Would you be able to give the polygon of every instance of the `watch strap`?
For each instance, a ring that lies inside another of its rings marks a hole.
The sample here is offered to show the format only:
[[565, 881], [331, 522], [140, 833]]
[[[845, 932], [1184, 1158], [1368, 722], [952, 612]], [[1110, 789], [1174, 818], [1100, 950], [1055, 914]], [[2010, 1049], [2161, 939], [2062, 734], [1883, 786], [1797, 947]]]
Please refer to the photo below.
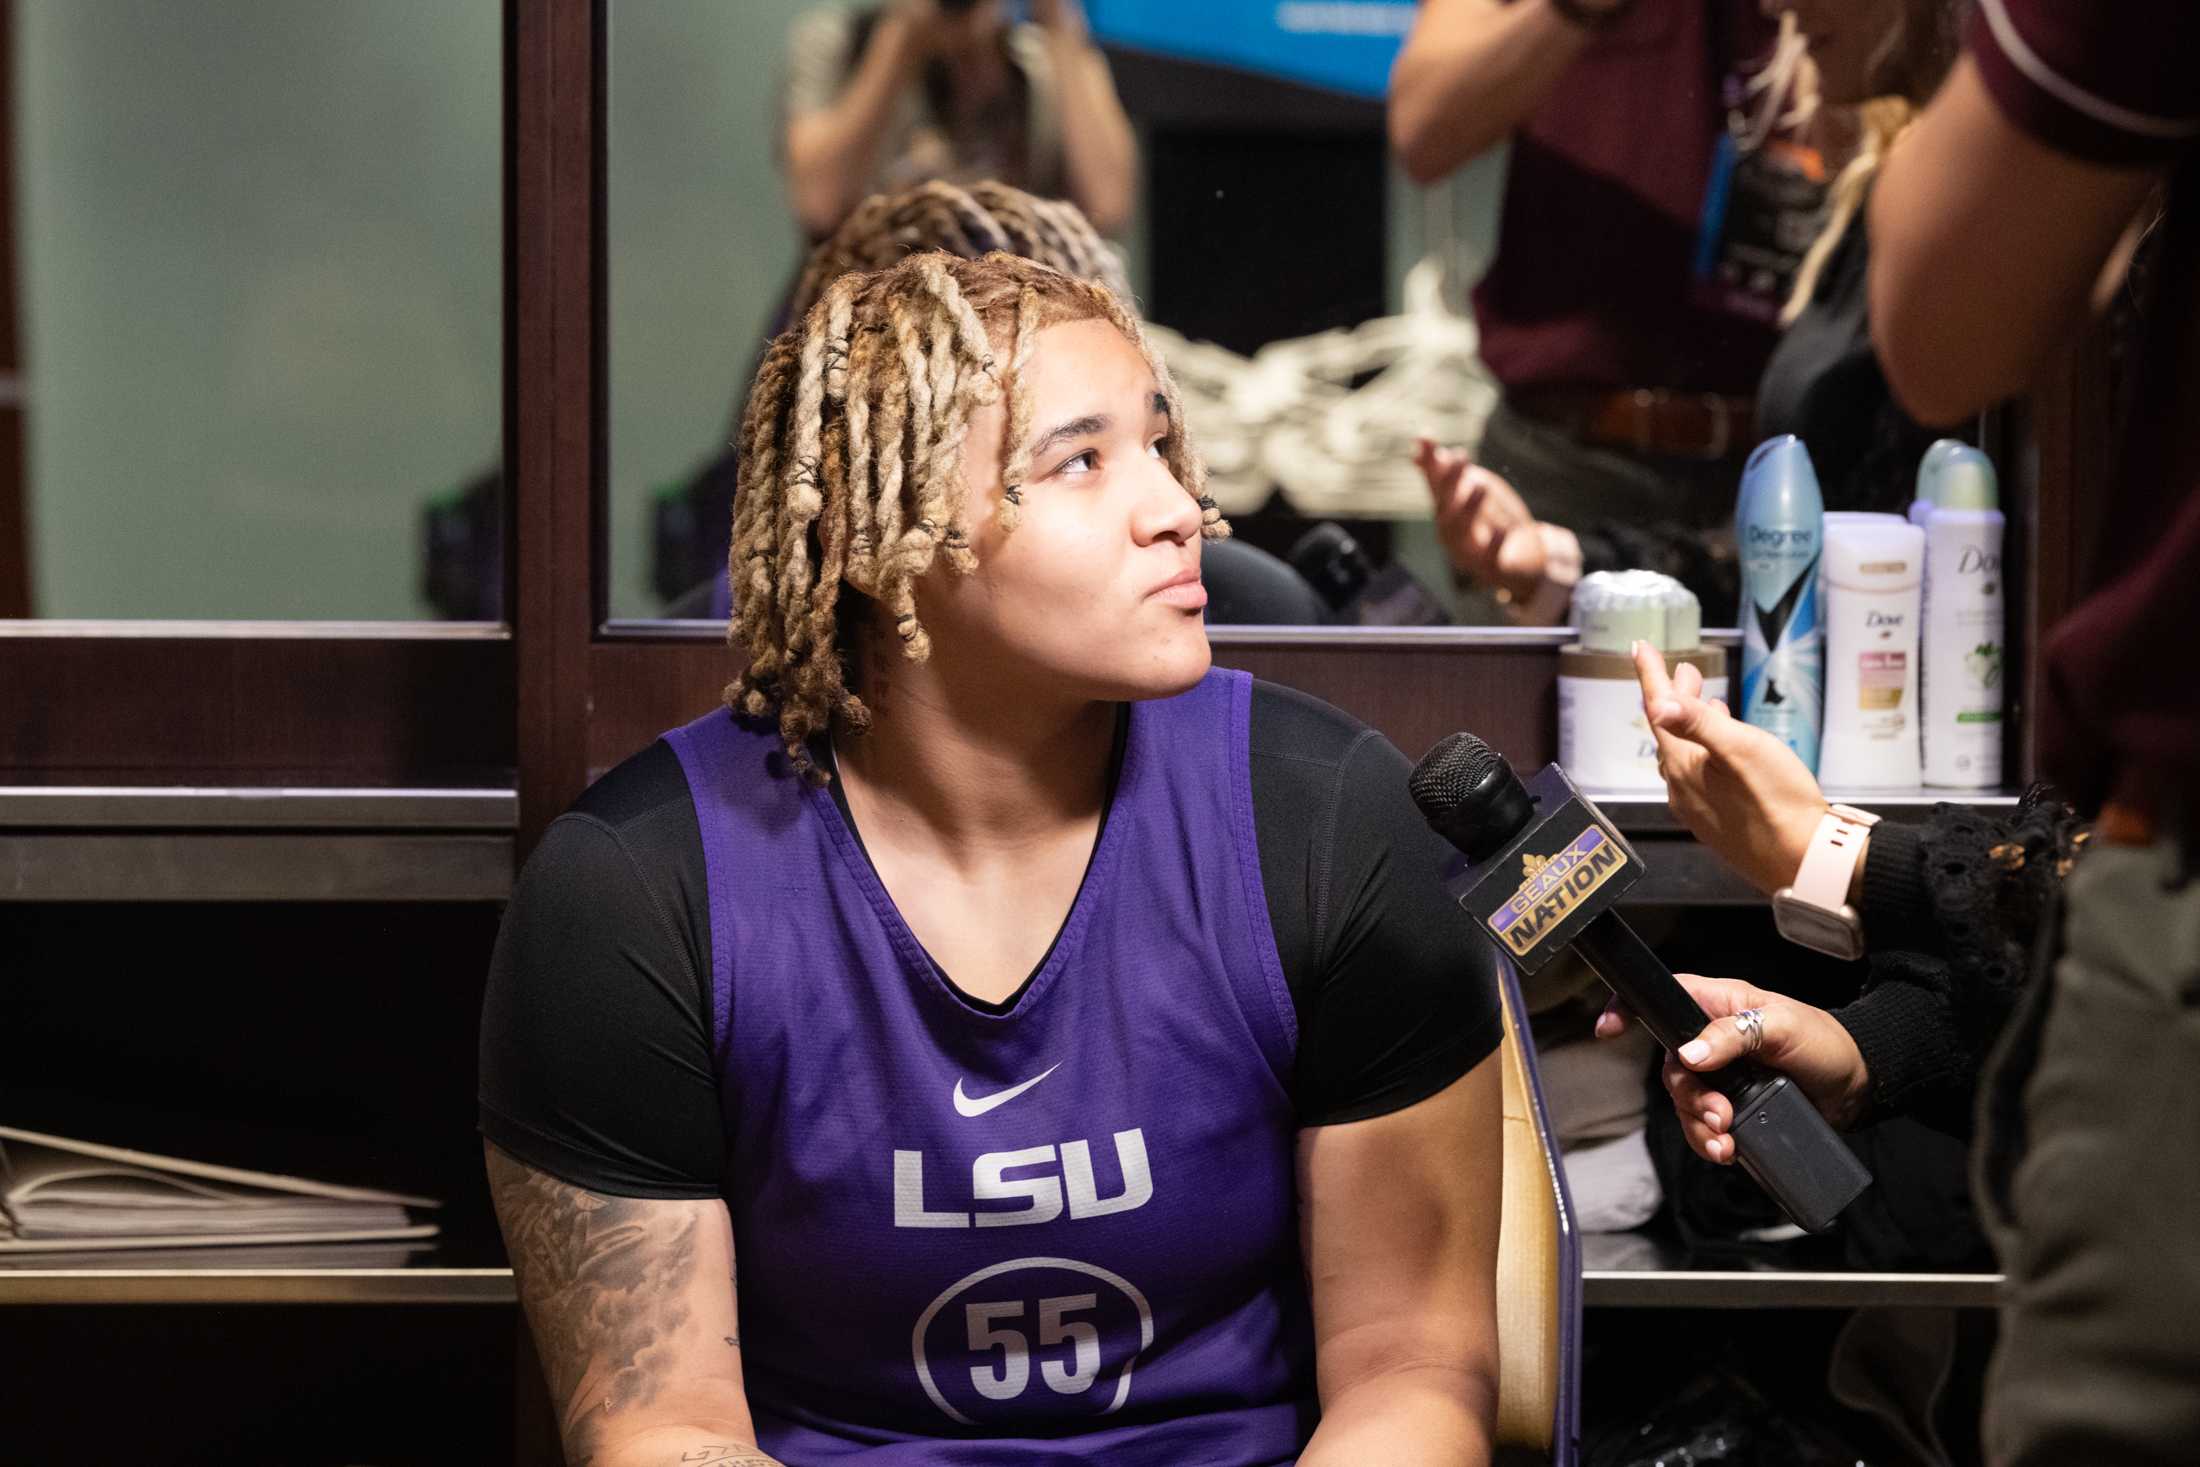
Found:
[[1831, 914], [1846, 906], [1856, 864], [1867, 832], [1879, 817], [1845, 805], [1833, 805], [1822, 815], [1791, 888], [1792, 897]]

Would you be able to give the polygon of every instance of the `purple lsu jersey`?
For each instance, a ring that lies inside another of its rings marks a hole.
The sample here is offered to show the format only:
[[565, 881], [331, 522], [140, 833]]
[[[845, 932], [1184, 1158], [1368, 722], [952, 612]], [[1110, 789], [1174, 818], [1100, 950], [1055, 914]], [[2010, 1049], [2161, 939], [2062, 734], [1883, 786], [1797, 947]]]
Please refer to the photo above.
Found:
[[1132, 704], [1118, 784], [1086, 876], [1052, 951], [1006, 1013], [989, 1013], [959, 997], [916, 942], [829, 793], [786, 776], [776, 734], [745, 728], [723, 709], [669, 733], [696, 802], [708, 870], [714, 1036], [728, 1144], [726, 1200], [734, 1230], [744, 1370], [760, 1445], [791, 1464], [998, 1464], [1060, 1461], [1246, 1467], [1294, 1460], [1316, 1422], [1311, 1322], [1297, 1238], [1290, 1073], [1298, 1036], [1261, 889], [1248, 766], [1249, 677], [1220, 670], [1175, 699]]

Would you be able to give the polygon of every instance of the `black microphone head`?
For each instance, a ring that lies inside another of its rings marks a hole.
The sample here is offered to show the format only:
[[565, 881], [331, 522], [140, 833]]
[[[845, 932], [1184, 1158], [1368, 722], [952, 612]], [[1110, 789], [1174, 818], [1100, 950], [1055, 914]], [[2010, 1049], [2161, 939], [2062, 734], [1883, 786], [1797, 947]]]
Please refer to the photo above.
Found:
[[1409, 779], [1409, 792], [1430, 826], [1473, 862], [1479, 862], [1508, 844], [1534, 817], [1534, 802], [1505, 759], [1475, 735], [1461, 731], [1443, 738], [1424, 755]]
[[1312, 526], [1295, 542], [1287, 558], [1293, 569], [1334, 609], [1342, 609], [1364, 590], [1374, 573], [1373, 564], [1348, 531], [1334, 522], [1324, 522]]

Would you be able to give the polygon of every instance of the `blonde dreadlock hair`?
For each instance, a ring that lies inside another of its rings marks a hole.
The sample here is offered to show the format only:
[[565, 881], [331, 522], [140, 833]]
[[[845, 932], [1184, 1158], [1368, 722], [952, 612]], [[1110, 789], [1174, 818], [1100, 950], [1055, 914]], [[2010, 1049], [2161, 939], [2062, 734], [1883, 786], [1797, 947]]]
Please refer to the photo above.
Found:
[[800, 322], [831, 281], [848, 272], [869, 272], [889, 267], [915, 251], [940, 250], [970, 260], [998, 250], [1040, 262], [1076, 278], [1104, 285], [1126, 302], [1132, 298], [1120, 259], [1074, 203], [1042, 198], [998, 181], [986, 180], [959, 185], [937, 179], [897, 193], [872, 195], [856, 208], [832, 234], [813, 249], [788, 305], [788, 322]]
[[846, 681], [839, 609], [842, 587], [851, 587], [890, 616], [905, 658], [922, 662], [931, 646], [916, 611], [914, 586], [942, 554], [958, 575], [974, 571], [962, 462], [971, 413], [990, 403], [1007, 404], [999, 526], [1012, 534], [1020, 518], [1032, 408], [1027, 376], [1039, 332], [1052, 325], [1094, 319], [1109, 321], [1144, 356], [1162, 395], [1169, 421], [1168, 467], [1201, 507], [1203, 536], [1222, 539], [1230, 530], [1203, 489], [1204, 470], [1188, 439], [1178, 389], [1132, 313], [1110, 288], [1001, 251], [971, 261], [927, 251], [880, 272], [834, 278], [798, 325], [771, 343], [752, 388], [741, 428], [742, 469], [729, 562], [735, 609], [727, 640], [747, 654], [747, 670], [724, 690], [727, 707], [747, 718], [775, 717], [786, 752], [799, 775], [823, 783], [806, 743], [838, 718], [852, 733], [866, 730], [871, 714]]
[[1894, 25], [1880, 38], [1866, 67], [1882, 93], [1856, 105], [1859, 134], [1856, 152], [1829, 186], [1825, 222], [1802, 260], [1778, 322], [1785, 329], [1810, 305], [1826, 267], [1867, 201], [1871, 185], [1885, 157], [1941, 85], [1955, 61], [1962, 18], [1969, 8], [1968, 0], [1903, 0]]

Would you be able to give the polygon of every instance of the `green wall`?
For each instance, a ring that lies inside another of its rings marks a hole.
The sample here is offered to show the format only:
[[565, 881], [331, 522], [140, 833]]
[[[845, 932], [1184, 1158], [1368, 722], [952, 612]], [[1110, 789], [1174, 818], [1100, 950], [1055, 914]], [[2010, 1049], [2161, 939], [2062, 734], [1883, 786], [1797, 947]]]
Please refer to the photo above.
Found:
[[382, 618], [419, 616], [419, 502], [496, 462], [501, 423], [501, 5], [487, 0], [17, 0], [13, 85], [28, 498], [36, 608], [42, 616]]

